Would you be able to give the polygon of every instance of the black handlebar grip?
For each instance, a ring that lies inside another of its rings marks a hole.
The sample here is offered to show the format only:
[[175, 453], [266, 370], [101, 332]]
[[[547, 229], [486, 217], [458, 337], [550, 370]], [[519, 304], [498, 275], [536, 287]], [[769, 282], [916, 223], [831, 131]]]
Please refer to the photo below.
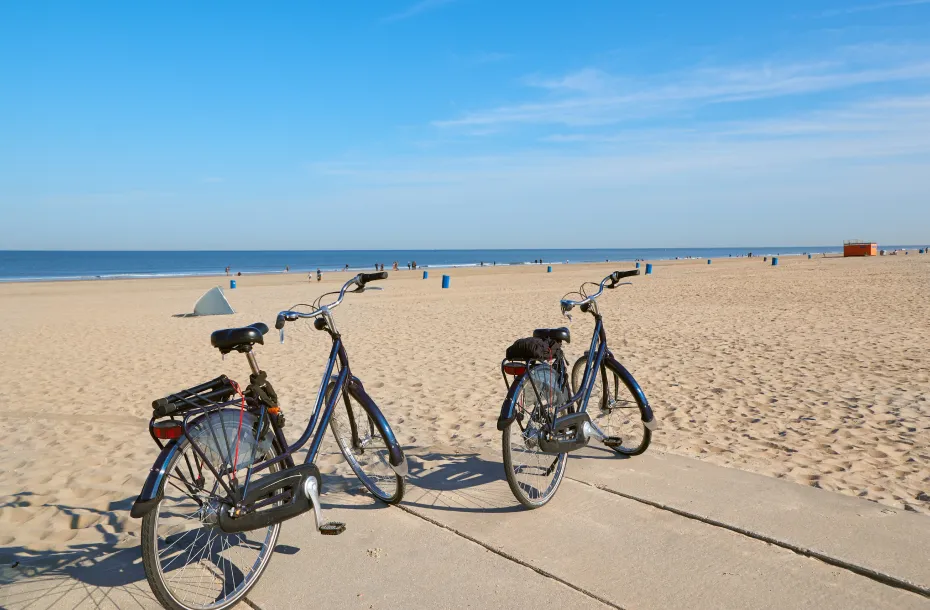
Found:
[[388, 279], [388, 272], [384, 272], [370, 273], [363, 273], [359, 274], [359, 283], [362, 285], [372, 281]]
[[621, 279], [628, 277], [636, 276], [640, 274], [640, 269], [632, 269], [634, 270], [622, 271], [615, 271], [613, 275], [614, 281], [618, 281]]
[[279, 313], [276, 319], [275, 326], [276, 330], [280, 330], [284, 327], [286, 320], [283, 314]]

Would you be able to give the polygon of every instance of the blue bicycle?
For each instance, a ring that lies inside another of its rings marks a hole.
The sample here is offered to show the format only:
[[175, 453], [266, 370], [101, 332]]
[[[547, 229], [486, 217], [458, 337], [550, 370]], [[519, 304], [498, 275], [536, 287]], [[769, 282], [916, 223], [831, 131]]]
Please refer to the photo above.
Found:
[[[237, 604], [257, 582], [273, 554], [281, 522], [313, 510], [319, 533], [336, 536], [345, 530], [345, 524], [323, 521], [320, 505], [321, 474], [314, 462], [328, 425], [341, 452], [360, 481], [379, 499], [390, 504], [400, 502], [405, 490], [406, 459], [387, 421], [350, 369], [347, 353], [330, 311], [341, 303], [347, 291], [364, 292], [368, 282], [387, 278], [386, 272], [356, 275], [338, 291], [322, 295], [311, 305], [297, 305], [278, 314], [276, 322], [283, 343], [285, 323], [312, 318], [316, 329], [330, 334], [332, 347], [313, 413], [301, 437], [290, 445], [283, 434], [284, 415], [266, 373], [259, 368], [252, 348], [269, 330], [265, 324], [215, 331], [210, 343], [224, 354], [235, 351], [245, 354], [251, 369], [250, 382], [244, 390], [225, 376], [154, 401], [149, 431], [161, 451], [130, 514], [143, 520], [141, 542], [144, 569], [154, 595], [164, 607], [174, 610], [221, 610]], [[296, 452], [311, 442], [303, 463], [295, 463]], [[339, 294], [333, 304], [321, 305], [322, 297]], [[295, 310], [301, 306], [312, 308], [309, 312]]]
[[[508, 388], [497, 425], [502, 434], [503, 459], [507, 480], [514, 495], [526, 508], [538, 508], [552, 499], [564, 477], [568, 453], [586, 446], [592, 438], [618, 454], [639, 455], [647, 449], [657, 423], [642, 389], [626, 368], [618, 362], [608, 347], [602, 316], [598, 311], [597, 300], [605, 288], [612, 289], [631, 283], [620, 283], [621, 279], [639, 274], [638, 270], [611, 273], [599, 283], [585, 282], [575, 294], [582, 298], [575, 300], [563, 297], [560, 303], [562, 314], [571, 319], [570, 312], [576, 307], [594, 317], [595, 325], [589, 349], [574, 363], [570, 379], [562, 346], [570, 342], [569, 328], [537, 329], [530, 338], [520, 339], [508, 348], [500, 369]], [[587, 285], [599, 286], [596, 293], [589, 295], [584, 291]]]

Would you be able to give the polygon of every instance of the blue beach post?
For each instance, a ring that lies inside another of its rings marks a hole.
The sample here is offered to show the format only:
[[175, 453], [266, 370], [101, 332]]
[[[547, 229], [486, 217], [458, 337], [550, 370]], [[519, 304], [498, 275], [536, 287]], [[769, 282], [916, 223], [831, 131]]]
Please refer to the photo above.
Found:
[[230, 289], [236, 289], [236, 280], [230, 280]]
[[772, 266], [777, 266], [778, 264], [778, 257], [772, 257]]
[[708, 259], [707, 262], [708, 265], [711, 265], [712, 264], [712, 260], [710, 259]]
[[447, 290], [450, 286], [450, 276], [448, 275], [443, 275], [442, 278], [442, 288]]
[[813, 256], [809, 253], [807, 256], [808, 259], [810, 260], [812, 257]]
[[637, 269], [641, 268], [640, 267], [640, 263], [638, 262], [636, 262], [635, 267]]
[[423, 274], [422, 279], [428, 279], [428, 271], [423, 271]]
[[547, 273], [551, 273], [552, 271], [552, 266], [550, 265], [548, 266], [547, 267]]
[[651, 275], [652, 273], [652, 264], [648, 263], [646, 265], [646, 269], [645, 274], [647, 275]]

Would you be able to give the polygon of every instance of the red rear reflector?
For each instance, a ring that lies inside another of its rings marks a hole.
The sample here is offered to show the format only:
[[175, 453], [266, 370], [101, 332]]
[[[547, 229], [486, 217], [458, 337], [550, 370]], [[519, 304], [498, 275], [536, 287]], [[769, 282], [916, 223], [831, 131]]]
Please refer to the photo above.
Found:
[[525, 372], [526, 368], [524, 365], [510, 364], [505, 364], [503, 368], [504, 372], [510, 375], [517, 376], [521, 375]]
[[154, 436], [157, 438], [167, 440], [176, 439], [181, 437], [183, 433], [183, 428], [180, 422], [174, 421], [161, 421], [153, 424], [152, 428]]

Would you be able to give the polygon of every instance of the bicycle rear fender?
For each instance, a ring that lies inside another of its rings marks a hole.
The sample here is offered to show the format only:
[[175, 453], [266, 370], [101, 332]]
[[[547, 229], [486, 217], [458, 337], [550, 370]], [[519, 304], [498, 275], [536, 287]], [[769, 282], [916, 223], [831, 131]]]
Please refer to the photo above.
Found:
[[167, 465], [178, 449], [178, 440], [171, 440], [163, 448], [150, 471], [139, 495], [133, 504], [130, 514], [132, 518], [141, 518], [155, 507], [162, 498], [162, 481], [166, 473]]
[[618, 376], [639, 401], [643, 408], [643, 422], [648, 425], [655, 420], [652, 410], [644, 393], [639, 385], [628, 370], [614, 358], [613, 354], [609, 350], [604, 359], [605, 365], [618, 375]]
[[526, 372], [525, 372], [511, 384], [506, 397], [502, 405], [500, 415], [497, 424], [497, 429], [502, 432], [509, 424], [513, 422], [516, 416], [516, 407], [515, 400], [517, 393], [520, 389], [525, 381], [525, 377], [530, 372], [528, 367]]
[[401, 476], [406, 476], [408, 471], [408, 465], [402, 450], [394, 435], [393, 431], [380, 410], [364, 389], [361, 381], [356, 377], [352, 376], [346, 384], [346, 390], [367, 412], [369, 416], [384, 432], [386, 437], [384, 440], [388, 448], [390, 464], [395, 473]]

